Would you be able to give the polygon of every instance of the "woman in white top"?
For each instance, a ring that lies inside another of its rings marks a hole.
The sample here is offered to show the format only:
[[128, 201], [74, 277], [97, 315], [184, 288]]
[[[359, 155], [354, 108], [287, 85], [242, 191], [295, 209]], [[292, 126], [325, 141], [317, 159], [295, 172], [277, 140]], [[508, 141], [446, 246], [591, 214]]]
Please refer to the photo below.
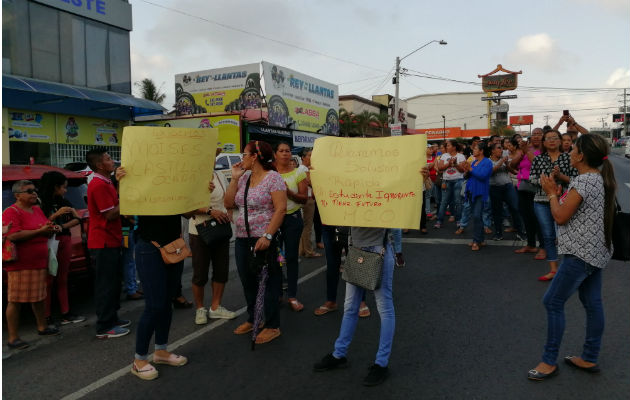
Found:
[[[213, 319], [233, 319], [237, 315], [221, 305], [221, 301], [226, 283], [228, 279], [229, 265], [229, 249], [230, 237], [222, 239], [207, 244], [199, 235], [196, 226], [204, 223], [215, 222], [221, 224], [231, 224], [230, 218], [224, 205], [225, 192], [228, 185], [224, 176], [214, 171], [212, 180], [209, 184], [209, 206], [197, 210], [189, 223], [189, 234], [192, 257], [193, 272], [192, 285], [194, 300], [196, 308], [195, 323], [199, 325], [207, 324], [209, 317]], [[210, 263], [212, 263], [212, 299], [209, 309], [204, 308], [204, 287], [208, 281]]]

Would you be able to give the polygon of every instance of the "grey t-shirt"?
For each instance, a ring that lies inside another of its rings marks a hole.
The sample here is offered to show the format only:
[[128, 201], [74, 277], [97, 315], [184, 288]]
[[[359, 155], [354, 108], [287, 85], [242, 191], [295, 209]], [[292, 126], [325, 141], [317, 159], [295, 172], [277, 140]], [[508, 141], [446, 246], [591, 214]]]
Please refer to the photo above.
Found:
[[386, 229], [380, 228], [354, 227], [351, 227], [352, 246], [357, 247], [382, 246]]
[[[507, 184], [512, 183], [507, 170], [505, 163], [503, 163], [500, 168], [493, 173], [490, 178], [490, 185], [495, 186], [502, 186]], [[494, 168], [500, 160], [495, 161], [491, 160]]]

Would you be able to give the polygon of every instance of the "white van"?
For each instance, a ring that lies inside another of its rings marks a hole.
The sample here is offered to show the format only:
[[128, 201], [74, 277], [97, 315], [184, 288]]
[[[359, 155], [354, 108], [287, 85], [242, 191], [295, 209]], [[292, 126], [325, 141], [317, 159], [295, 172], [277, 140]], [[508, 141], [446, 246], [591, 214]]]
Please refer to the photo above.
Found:
[[233, 165], [242, 161], [242, 154], [234, 153], [227, 153], [225, 154], [221, 154], [216, 157], [215, 166], [215, 170], [220, 173], [222, 173], [228, 182], [229, 183], [231, 179], [231, 169]]

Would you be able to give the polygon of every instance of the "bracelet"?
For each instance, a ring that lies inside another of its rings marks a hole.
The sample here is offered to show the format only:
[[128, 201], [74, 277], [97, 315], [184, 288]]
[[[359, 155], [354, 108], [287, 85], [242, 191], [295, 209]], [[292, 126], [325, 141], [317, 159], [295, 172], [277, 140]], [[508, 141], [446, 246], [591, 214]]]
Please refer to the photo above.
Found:
[[558, 196], [554, 195], [550, 195], [549, 197], [548, 195], [548, 199], [550, 202], [552, 198], [556, 198]]
[[209, 207], [206, 213], [207, 215], [211, 215], [212, 209], [213, 208]]

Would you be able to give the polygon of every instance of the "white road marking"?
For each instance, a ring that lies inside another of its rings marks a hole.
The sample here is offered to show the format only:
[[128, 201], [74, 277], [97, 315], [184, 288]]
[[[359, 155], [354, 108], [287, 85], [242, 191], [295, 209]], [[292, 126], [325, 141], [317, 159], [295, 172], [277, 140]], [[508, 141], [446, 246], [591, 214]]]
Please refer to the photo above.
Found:
[[[132, 363], [122, 368], [62, 398], [62, 400], [72, 400], [81, 398], [129, 373], [132, 366]], [[214, 322], [176, 341], [168, 346], [168, 351], [172, 352], [178, 348], [227, 323], [229, 320], [222, 319]], [[300, 284], [316, 276], [326, 270], [326, 264], [299, 279], [297, 284]], [[235, 312], [238, 317], [246, 312], [247, 307], [243, 307]], [[152, 354], [148, 359], [152, 361]]]

